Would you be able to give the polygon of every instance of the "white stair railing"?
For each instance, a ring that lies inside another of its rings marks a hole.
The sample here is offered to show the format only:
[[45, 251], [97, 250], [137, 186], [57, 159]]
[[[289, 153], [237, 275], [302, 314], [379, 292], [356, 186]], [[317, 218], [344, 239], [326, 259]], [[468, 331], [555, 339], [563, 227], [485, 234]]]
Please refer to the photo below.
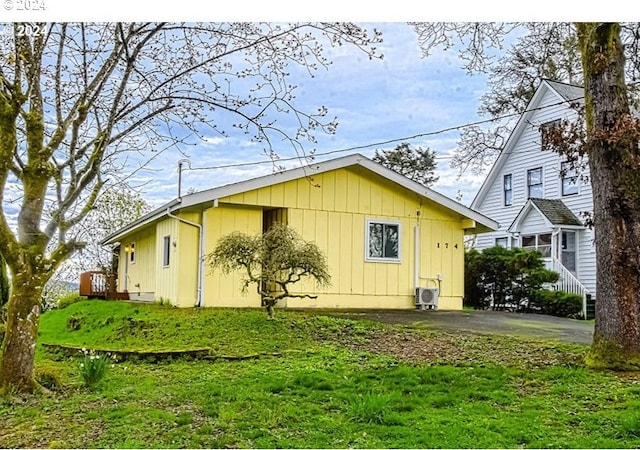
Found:
[[561, 261], [556, 258], [552, 258], [552, 262], [553, 270], [559, 274], [559, 280], [554, 284], [555, 289], [560, 290], [574, 294], [580, 295], [583, 299], [582, 314], [586, 318], [587, 311], [586, 307], [588, 293], [590, 294], [589, 290], [580, 282], [578, 278], [561, 263]]

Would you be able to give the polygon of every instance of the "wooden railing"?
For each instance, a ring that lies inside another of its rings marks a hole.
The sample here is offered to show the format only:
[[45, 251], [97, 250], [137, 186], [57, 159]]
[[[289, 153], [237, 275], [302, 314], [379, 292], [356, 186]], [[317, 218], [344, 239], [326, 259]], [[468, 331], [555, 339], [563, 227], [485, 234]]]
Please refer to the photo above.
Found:
[[582, 309], [583, 317], [586, 317], [587, 313], [587, 298], [590, 294], [590, 292], [579, 280], [574, 274], [570, 271], [556, 258], [552, 258], [552, 269], [559, 274], [559, 280], [555, 284], [555, 289], [560, 290], [581, 296], [583, 300], [583, 307]]
[[80, 278], [79, 295], [84, 296], [97, 298], [114, 299], [121, 299], [128, 300], [130, 295], [126, 292], [117, 292], [116, 287], [116, 279], [114, 275], [103, 271], [89, 271], [81, 274]]

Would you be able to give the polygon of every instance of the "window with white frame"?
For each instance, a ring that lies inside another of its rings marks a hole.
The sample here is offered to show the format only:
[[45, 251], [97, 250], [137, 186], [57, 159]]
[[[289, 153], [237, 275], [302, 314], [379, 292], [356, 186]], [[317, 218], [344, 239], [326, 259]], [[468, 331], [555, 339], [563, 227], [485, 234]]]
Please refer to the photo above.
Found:
[[538, 168], [527, 170], [527, 176], [528, 198], [543, 198], [543, 186], [542, 167], [538, 167]]
[[170, 264], [170, 257], [171, 239], [169, 235], [163, 237], [163, 266], [167, 268]]
[[562, 196], [566, 196], [571, 195], [578, 194], [579, 190], [578, 183], [578, 177], [577, 170], [570, 163], [566, 162], [562, 162], [561, 167]]
[[508, 247], [508, 237], [497, 237], [499, 238], [495, 238], [495, 245], [498, 246], [506, 248]]
[[365, 246], [366, 250], [365, 259], [368, 261], [393, 262], [400, 262], [401, 256], [401, 223], [397, 222], [371, 219], [366, 222], [366, 239]]
[[522, 237], [521, 246], [523, 249], [534, 250], [538, 251], [542, 256], [546, 258], [551, 256], [551, 243], [552, 237], [551, 233], [542, 233], [544, 234], [539, 234], [523, 235]]
[[576, 231], [563, 231], [561, 237], [561, 261], [564, 266], [570, 271], [575, 274], [577, 269], [576, 260], [577, 247], [576, 244]]
[[503, 176], [503, 192], [504, 206], [511, 206], [513, 202], [512, 176], [511, 173]]

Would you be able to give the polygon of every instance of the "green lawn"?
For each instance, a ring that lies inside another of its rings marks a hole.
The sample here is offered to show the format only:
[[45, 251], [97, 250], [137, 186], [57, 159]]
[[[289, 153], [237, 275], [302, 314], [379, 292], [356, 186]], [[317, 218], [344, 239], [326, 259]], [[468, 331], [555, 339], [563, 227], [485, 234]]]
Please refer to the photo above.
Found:
[[585, 347], [493, 336], [458, 336], [420, 328], [382, 325], [330, 317], [317, 312], [278, 312], [275, 321], [267, 321], [264, 311], [238, 310], [180, 310], [159, 306], [95, 301], [74, 304], [65, 309], [47, 312], [42, 318], [40, 342], [109, 350], [129, 351], [211, 349], [211, 354], [253, 359], [172, 359], [152, 362], [132, 356], [111, 366], [104, 381], [92, 390], [81, 385], [79, 359], [37, 349], [38, 376], [55, 390], [49, 395], [0, 397], [0, 447], [152, 448], [217, 447], [286, 448], [507, 448], [524, 447], [637, 448], [640, 444], [640, 375], [588, 371], [580, 363]]

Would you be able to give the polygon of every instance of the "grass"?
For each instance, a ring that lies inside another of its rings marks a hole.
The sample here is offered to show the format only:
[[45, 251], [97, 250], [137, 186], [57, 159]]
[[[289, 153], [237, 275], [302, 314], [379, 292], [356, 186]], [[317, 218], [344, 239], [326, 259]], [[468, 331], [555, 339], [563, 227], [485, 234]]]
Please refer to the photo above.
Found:
[[[0, 447], [131, 448], [214, 448], [227, 447], [262, 448], [509, 448], [524, 447], [637, 448], [640, 444], [640, 375], [588, 371], [579, 362], [586, 348], [502, 337], [460, 336], [398, 326], [384, 326], [365, 321], [341, 319], [313, 313], [281, 312], [270, 322], [263, 311], [233, 310], [177, 310], [160, 306], [93, 301], [77, 303], [42, 315], [41, 342], [116, 349], [166, 349], [211, 348], [220, 353], [238, 355], [277, 351], [282, 355], [232, 361], [177, 360], [152, 363], [145, 361], [120, 362], [110, 369], [102, 383], [90, 391], [81, 384], [77, 358], [69, 359], [37, 349], [38, 369], [57, 380], [50, 395], [0, 398]], [[80, 329], [67, 330], [67, 322], [71, 316], [81, 319]], [[417, 346], [439, 353], [408, 351]]]

